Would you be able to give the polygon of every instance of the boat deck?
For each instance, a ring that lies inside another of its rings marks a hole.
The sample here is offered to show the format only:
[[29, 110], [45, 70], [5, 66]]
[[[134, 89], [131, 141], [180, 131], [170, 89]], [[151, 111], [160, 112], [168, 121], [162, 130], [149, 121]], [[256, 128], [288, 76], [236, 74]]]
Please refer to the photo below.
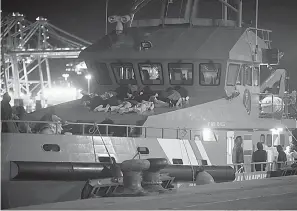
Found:
[[81, 209], [88, 210], [92, 209], [101, 210], [142, 210], [157, 209], [192, 210], [203, 209], [214, 210], [218, 209], [223, 210], [234, 210], [245, 209], [254, 210], [261, 209], [288, 210], [290, 209], [297, 210], [297, 176], [288, 176], [286, 177], [281, 177], [247, 181], [216, 184], [192, 187], [187, 188], [174, 193], [155, 196], [137, 197], [100, 198], [56, 203], [22, 207], [16, 208], [26, 210], [35, 209]]

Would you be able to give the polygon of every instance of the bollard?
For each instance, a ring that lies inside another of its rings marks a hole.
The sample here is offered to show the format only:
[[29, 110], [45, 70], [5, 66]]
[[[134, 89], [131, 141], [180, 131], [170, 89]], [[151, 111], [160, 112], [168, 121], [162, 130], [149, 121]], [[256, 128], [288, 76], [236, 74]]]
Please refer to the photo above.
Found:
[[198, 168], [197, 172], [196, 181], [196, 185], [200, 185], [211, 184], [215, 183], [213, 178], [210, 174], [205, 171], [203, 167], [199, 167], [201, 168]]
[[116, 163], [115, 163], [111, 166], [112, 180], [114, 182], [119, 182], [123, 177], [123, 173], [122, 173], [120, 165]]
[[160, 170], [165, 168], [168, 164], [168, 163], [167, 159], [163, 158], [153, 158], [149, 159], [146, 159], [150, 162], [150, 166], [149, 169], [143, 172], [143, 183], [142, 181], [143, 188], [149, 192], [157, 192], [162, 193], [166, 191], [166, 189], [165, 189], [161, 186], [162, 182], [160, 178]]
[[138, 196], [145, 195], [146, 193], [142, 187], [141, 185], [142, 179], [142, 172], [150, 168], [150, 162], [147, 160], [137, 159], [139, 160], [127, 160], [123, 162], [120, 166], [123, 174], [123, 179], [124, 187], [120, 194], [118, 195], [129, 195]]

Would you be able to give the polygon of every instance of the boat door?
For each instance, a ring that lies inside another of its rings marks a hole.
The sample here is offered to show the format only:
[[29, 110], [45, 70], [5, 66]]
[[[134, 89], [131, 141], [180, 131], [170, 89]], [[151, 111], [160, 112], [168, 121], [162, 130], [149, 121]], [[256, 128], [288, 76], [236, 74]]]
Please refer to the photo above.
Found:
[[227, 164], [231, 164], [233, 163], [232, 160], [232, 153], [234, 145], [235, 134], [234, 131], [227, 131], [227, 138], [226, 136], [227, 140]]

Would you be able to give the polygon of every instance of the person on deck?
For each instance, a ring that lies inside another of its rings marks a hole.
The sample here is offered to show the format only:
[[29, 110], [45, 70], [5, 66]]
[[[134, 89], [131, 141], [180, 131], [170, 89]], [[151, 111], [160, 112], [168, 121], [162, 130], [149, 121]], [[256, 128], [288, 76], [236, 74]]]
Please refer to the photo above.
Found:
[[235, 166], [235, 170], [238, 171], [240, 169], [241, 165], [238, 165], [244, 163], [243, 147], [242, 146], [243, 140], [241, 136], [237, 136], [235, 140], [234, 141], [234, 146], [232, 155], [232, 159], [233, 163]]
[[[11, 98], [7, 92], [3, 95], [3, 98], [1, 102], [1, 120], [13, 120], [13, 112], [12, 108], [10, 104]], [[2, 132], [10, 132], [14, 133], [19, 131], [18, 130], [16, 124], [13, 122], [2, 122]]]
[[[24, 133], [32, 133], [31, 130], [31, 129], [28, 122], [18, 122], [17, 124], [19, 131], [19, 132]], [[16, 116], [17, 116], [19, 120], [24, 121], [25, 119], [25, 117], [27, 113], [23, 106], [17, 106], [16, 109]]]
[[[253, 151], [252, 160], [253, 163], [262, 162], [267, 162], [267, 153], [264, 149], [263, 151], [263, 144], [260, 142], [257, 143], [257, 149], [259, 149], [254, 152]], [[265, 169], [266, 165], [264, 164], [255, 164], [255, 170], [258, 171], [265, 171]]]
[[283, 149], [284, 148], [280, 145], [277, 146], [278, 156], [277, 160], [278, 164], [278, 169], [280, 169], [284, 164], [287, 160], [287, 156]]

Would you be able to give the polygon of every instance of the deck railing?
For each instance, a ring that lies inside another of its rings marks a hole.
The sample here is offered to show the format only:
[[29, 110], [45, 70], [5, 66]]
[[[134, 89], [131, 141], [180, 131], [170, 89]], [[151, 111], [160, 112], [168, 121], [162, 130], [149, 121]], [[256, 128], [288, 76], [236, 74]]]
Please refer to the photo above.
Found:
[[[236, 173], [244, 173], [259, 172], [263, 172], [280, 170], [291, 166], [292, 164], [297, 162], [297, 161], [293, 161], [279, 162], [276, 161], [272, 162], [255, 162], [249, 163], [231, 164], [227, 164], [233, 167], [236, 171]], [[295, 173], [297, 173], [297, 168], [296, 171]], [[257, 170], [256, 168], [257, 165]]]
[[[28, 124], [30, 128], [34, 129], [35, 125], [40, 123], [45, 124], [51, 124], [55, 126], [55, 131], [51, 134], [61, 135], [67, 135], [67, 131], [70, 131], [66, 126], [76, 127], [68, 133], [71, 135], [104, 136], [127, 137], [160, 138], [181, 139], [206, 141], [217, 142], [217, 136], [219, 131], [244, 131], [253, 132], [254, 128], [230, 128], [226, 125], [225, 127], [217, 127], [214, 125], [210, 124], [204, 128], [199, 129], [187, 128], [170, 128], [162, 127], [162, 128], [146, 126], [128, 125], [110, 124], [106, 124], [75, 122], [65, 122], [63, 123], [59, 122], [39, 121], [17, 120], [2, 120], [1, 123], [14, 124], [19, 123], [23, 123]], [[203, 140], [203, 130], [206, 128], [210, 132], [211, 140]], [[255, 129], [263, 131], [268, 131], [272, 128], [255, 128]], [[62, 126], [63, 124], [64, 128], [63, 127], [64, 134], [59, 131], [58, 126]], [[15, 130], [7, 133], [19, 133], [19, 131]], [[33, 133], [43, 134], [38, 131], [34, 131]], [[27, 133], [31, 133], [27, 126]]]
[[[131, 125], [106, 124], [89, 123], [65, 122], [64, 126], [69, 125], [74, 126], [78, 125], [80, 127], [75, 129], [77, 133], [73, 135], [94, 135], [111, 136], [116, 135], [113, 133], [121, 133], [115, 136], [119, 135], [121, 137], [129, 137], [142, 136], [146, 138], [151, 137], [165, 138], [169, 136], [170, 133], [170, 137], [179, 139], [186, 138], [194, 139], [196, 135], [200, 135], [201, 130], [197, 129], [181, 128], [167, 128], [163, 127], [163, 128], [143, 126]], [[9, 123], [13, 124], [18, 123], [23, 123], [28, 124], [32, 129], [37, 124], [49, 124], [55, 125], [56, 130], [54, 134], [60, 134], [58, 130], [58, 126], [62, 126], [64, 123], [59, 122], [41, 121], [12, 120], [2, 120], [1, 123]], [[222, 130], [222, 128], [218, 128], [218, 130]], [[26, 132], [29, 133], [28, 129]], [[67, 128], [66, 133], [67, 135]]]

